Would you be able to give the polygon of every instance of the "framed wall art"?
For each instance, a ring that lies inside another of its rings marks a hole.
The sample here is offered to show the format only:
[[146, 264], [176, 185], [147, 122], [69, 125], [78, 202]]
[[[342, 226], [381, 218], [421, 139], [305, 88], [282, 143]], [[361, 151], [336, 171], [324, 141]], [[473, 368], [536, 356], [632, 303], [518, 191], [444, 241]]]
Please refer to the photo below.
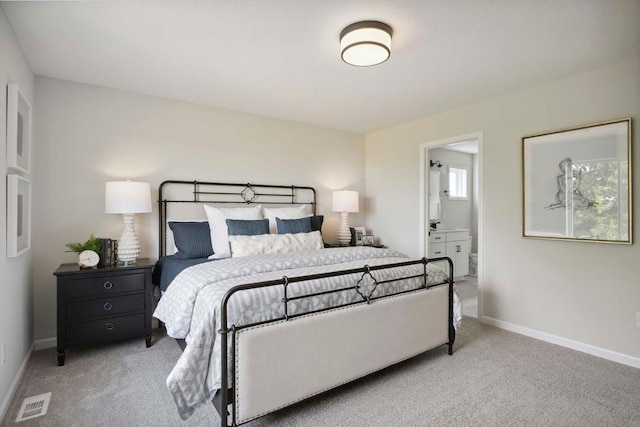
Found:
[[632, 205], [631, 118], [612, 121], [530, 136], [522, 138], [523, 204], [523, 237], [536, 238], [592, 242], [632, 244]]
[[31, 149], [31, 132], [32, 110], [29, 103], [17, 85], [9, 84], [7, 87], [7, 167], [25, 173], [30, 173]]
[[31, 185], [30, 181], [18, 175], [10, 174], [7, 177], [7, 257], [16, 257], [30, 249], [31, 232], [30, 228], [31, 218]]

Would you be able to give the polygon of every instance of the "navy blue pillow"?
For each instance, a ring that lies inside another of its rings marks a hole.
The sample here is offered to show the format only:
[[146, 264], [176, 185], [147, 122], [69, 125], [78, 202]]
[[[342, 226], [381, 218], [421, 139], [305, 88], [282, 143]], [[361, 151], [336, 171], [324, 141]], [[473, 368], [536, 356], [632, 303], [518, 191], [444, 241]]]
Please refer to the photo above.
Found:
[[209, 224], [207, 221], [201, 222], [184, 222], [170, 221], [169, 226], [172, 231], [175, 245], [179, 251], [174, 254], [176, 258], [182, 259], [205, 258], [213, 254]]
[[292, 219], [284, 219], [276, 218], [277, 234], [289, 234], [304, 233], [308, 233], [312, 231], [311, 226], [311, 222], [310, 217], [302, 217], [304, 218]]
[[226, 219], [226, 222], [229, 236], [240, 235], [250, 236], [255, 235], [269, 234], [269, 219], [251, 220], [244, 220]]
[[316, 215], [311, 217], [310, 216], [311, 227], [311, 231], [318, 231], [322, 232], [321, 230], [324, 218], [323, 215]]

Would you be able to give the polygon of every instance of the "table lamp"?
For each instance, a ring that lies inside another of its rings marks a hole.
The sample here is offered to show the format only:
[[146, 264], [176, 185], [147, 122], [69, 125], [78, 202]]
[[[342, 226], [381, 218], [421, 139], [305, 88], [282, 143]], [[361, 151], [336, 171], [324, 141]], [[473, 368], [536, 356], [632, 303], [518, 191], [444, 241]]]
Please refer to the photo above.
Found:
[[105, 213], [111, 213], [122, 214], [124, 227], [120, 238], [118, 242], [118, 249], [117, 254], [118, 262], [126, 266], [135, 264], [140, 252], [140, 244], [134, 228], [134, 214], [139, 213], [148, 213], [152, 211], [151, 204], [151, 197], [150, 184], [144, 182], [122, 181], [106, 182], [105, 201]]
[[348, 222], [348, 216], [349, 212], [359, 212], [359, 197], [357, 191], [342, 190], [333, 192], [332, 207], [333, 212], [341, 212], [341, 223], [338, 232], [338, 239], [340, 246], [349, 246], [351, 241], [351, 234]]

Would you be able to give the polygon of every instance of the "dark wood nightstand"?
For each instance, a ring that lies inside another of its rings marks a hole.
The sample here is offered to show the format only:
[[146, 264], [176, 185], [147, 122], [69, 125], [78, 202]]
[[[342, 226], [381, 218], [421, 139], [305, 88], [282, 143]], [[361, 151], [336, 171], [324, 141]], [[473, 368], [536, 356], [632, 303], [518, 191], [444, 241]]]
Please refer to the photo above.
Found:
[[82, 269], [76, 264], [62, 264], [54, 273], [57, 278], [57, 339], [58, 365], [63, 367], [65, 360], [65, 350], [70, 347], [87, 344], [96, 344], [120, 339], [144, 336], [148, 348], [151, 344], [152, 298], [153, 286], [151, 280], [154, 263], [149, 259], [138, 259], [136, 265], [86, 269]]

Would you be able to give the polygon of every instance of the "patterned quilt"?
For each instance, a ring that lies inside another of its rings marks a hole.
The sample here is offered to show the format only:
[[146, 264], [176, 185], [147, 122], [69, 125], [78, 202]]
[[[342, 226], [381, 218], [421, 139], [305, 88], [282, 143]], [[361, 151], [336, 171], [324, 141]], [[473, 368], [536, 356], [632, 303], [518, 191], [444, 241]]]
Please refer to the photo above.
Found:
[[[236, 285], [290, 277], [343, 270], [408, 261], [407, 256], [393, 250], [368, 247], [337, 248], [232, 258], [197, 265], [186, 269], [177, 276], [159, 301], [154, 317], [165, 323], [169, 337], [186, 339], [187, 346], [167, 379], [167, 385], [176, 403], [181, 418], [186, 419], [201, 405], [210, 402], [221, 382], [220, 361], [221, 351], [217, 331], [219, 327], [220, 303], [226, 291]], [[283, 286], [255, 289], [236, 293], [230, 300], [228, 306], [229, 325], [239, 326], [256, 322], [282, 317], [284, 313], [282, 300]], [[362, 300], [358, 293], [352, 290], [297, 300], [289, 303], [288, 311], [290, 315], [331, 307]], [[290, 297], [307, 294], [354, 285], [362, 278], [362, 273], [290, 284], [287, 291]], [[419, 288], [423, 284], [422, 277], [382, 284], [376, 287], [373, 296], [379, 296]], [[373, 276], [378, 281], [423, 273], [422, 264], [371, 272]], [[433, 284], [443, 282], [447, 278], [445, 272], [435, 265], [427, 264], [428, 283]], [[462, 316], [459, 299], [454, 294], [454, 325], [457, 329]], [[361, 285], [367, 294], [376, 284], [371, 277], [366, 276]]]

